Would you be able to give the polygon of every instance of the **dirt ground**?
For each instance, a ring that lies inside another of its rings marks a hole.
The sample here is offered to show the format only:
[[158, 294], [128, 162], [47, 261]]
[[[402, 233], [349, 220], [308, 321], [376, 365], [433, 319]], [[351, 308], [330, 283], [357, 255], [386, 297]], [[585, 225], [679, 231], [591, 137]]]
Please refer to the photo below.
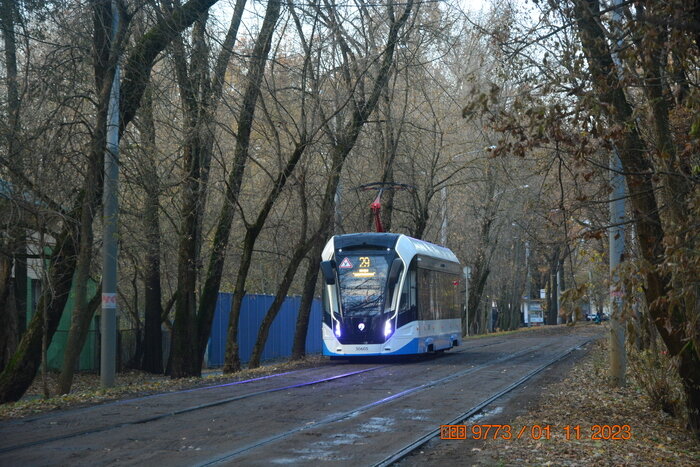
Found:
[[[509, 424], [514, 435], [526, 426], [525, 435], [519, 439], [459, 440], [446, 440], [434, 439], [419, 452], [401, 461], [402, 466], [459, 464], [476, 466], [489, 465], [517, 466], [526, 465], [607, 466], [611, 465], [648, 466], [681, 466], [700, 465], [700, 445], [683, 426], [683, 422], [651, 407], [649, 400], [628, 376], [628, 387], [613, 390], [607, 383], [607, 339], [601, 339], [586, 349], [548, 369], [527, 385], [485, 409], [483, 414], [468, 421], [466, 425]], [[629, 425], [630, 439], [590, 439], [599, 434], [595, 425]], [[532, 425], [550, 426], [551, 439], [533, 439]], [[580, 439], [576, 439], [575, 426], [579, 427]], [[565, 436], [569, 425], [569, 439]]]

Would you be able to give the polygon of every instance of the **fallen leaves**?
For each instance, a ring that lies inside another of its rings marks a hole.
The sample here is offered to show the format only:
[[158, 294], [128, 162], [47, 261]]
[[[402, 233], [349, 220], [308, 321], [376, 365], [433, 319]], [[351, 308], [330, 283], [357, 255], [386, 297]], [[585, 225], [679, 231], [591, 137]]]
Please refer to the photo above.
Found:
[[[20, 401], [12, 403], [0, 404], [0, 419], [17, 418], [59, 409], [98, 404], [105, 401], [119, 399], [128, 396], [139, 396], [234, 381], [271, 374], [292, 369], [318, 365], [323, 359], [319, 356], [310, 356], [298, 362], [283, 362], [250, 370], [246, 370], [230, 375], [221, 375], [217, 373], [211, 373], [200, 378], [171, 379], [169, 376], [133, 371], [118, 373], [115, 387], [107, 389], [100, 388], [100, 375], [91, 373], [79, 373], [75, 375], [71, 393], [66, 395], [55, 395], [47, 399], [43, 397], [43, 385], [41, 375], [37, 377], [32, 385]], [[50, 372], [48, 385], [54, 395], [56, 390], [58, 374]]]
[[[519, 465], [582, 465], [591, 466], [626, 465], [654, 465], [661, 466], [700, 465], [700, 445], [678, 420], [650, 407], [649, 402], [640, 389], [632, 384], [622, 389], [612, 389], [607, 383], [607, 372], [599, 370], [607, 366], [607, 341], [603, 339], [597, 343], [591, 353], [574, 368], [564, 380], [551, 386], [543, 393], [538, 406], [525, 415], [517, 418], [512, 422], [512, 426], [543, 424], [545, 420], [554, 425], [551, 439], [547, 441], [526, 438], [507, 440], [489, 440], [483, 447], [479, 460], [481, 464]], [[628, 440], [591, 440], [591, 426], [596, 425], [616, 425], [631, 425], [632, 438]], [[572, 438], [567, 440], [562, 429], [565, 425], [581, 427], [581, 439]]]

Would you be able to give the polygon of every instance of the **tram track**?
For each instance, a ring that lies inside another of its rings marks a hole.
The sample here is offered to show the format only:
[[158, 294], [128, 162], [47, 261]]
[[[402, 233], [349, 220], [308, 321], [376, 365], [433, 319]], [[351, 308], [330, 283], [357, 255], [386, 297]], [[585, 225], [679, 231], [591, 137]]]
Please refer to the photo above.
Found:
[[409, 396], [452, 381], [482, 370], [493, 367], [502, 363], [515, 360], [554, 344], [544, 343], [527, 348], [515, 353], [508, 354], [450, 375], [421, 384], [404, 390], [392, 395], [329, 417], [314, 423], [308, 423], [289, 430], [283, 433], [279, 433], [250, 444], [217, 456], [195, 465], [199, 467], [217, 465], [232, 461], [237, 457], [248, 452], [287, 438], [300, 432], [317, 428], [354, 417], [382, 405], [387, 404], [401, 398]]
[[[572, 347], [561, 353], [529, 372], [525, 375], [505, 388], [487, 398], [450, 420], [446, 421], [441, 425], [456, 425], [462, 423], [471, 417], [481, 412], [485, 408], [497, 400], [521, 386], [549, 367], [565, 358], [575, 351], [589, 343], [595, 339], [591, 338], [583, 342]], [[386, 467], [395, 463], [414, 452], [421, 447], [440, 434], [440, 427], [437, 428], [401, 448], [374, 465], [373, 467]]]
[[0, 447], [0, 454], [45, 444], [52, 442], [65, 440], [90, 434], [100, 433], [132, 425], [139, 425], [195, 411], [214, 407], [262, 395], [292, 389], [320, 384], [377, 370], [384, 366], [377, 366], [369, 368], [302, 383], [267, 389], [239, 395], [177, 410], [138, 419], [127, 422], [113, 424], [101, 427], [95, 427], [75, 432], [34, 441], [5, 447]]
[[[87, 435], [105, 432], [125, 427], [144, 424], [168, 418], [235, 402], [271, 393], [321, 384], [378, 370], [391, 365], [385, 364], [363, 369], [289, 385], [285, 385], [242, 394], [180, 409], [161, 413], [151, 416], [138, 418], [134, 420], [89, 428], [73, 432], [9, 446], [0, 446], [0, 454], [38, 446], [57, 441], [62, 441]], [[77, 409], [72, 413], [75, 414], [103, 409], [108, 407], [129, 404], [156, 398], [169, 397], [187, 393], [191, 393], [224, 388], [263, 381], [282, 376], [287, 376], [298, 373], [329, 369], [325, 366], [285, 372], [250, 379], [171, 392], [154, 394], [116, 401], [85, 408]], [[466, 347], [444, 356], [454, 355], [476, 348], [480, 348], [504, 343], [503, 341], [499, 341]], [[35, 422], [55, 418], [54, 414], [14, 421], [21, 424]], [[332, 368], [338, 368], [335, 364]]]
[[[208, 402], [126, 421], [99, 426], [92, 426], [84, 429], [7, 446], [0, 446], [0, 455], [25, 449], [37, 447], [58, 441], [64, 441], [83, 436], [111, 431], [126, 427], [142, 425], [164, 419], [228, 404], [247, 399], [282, 391], [312, 386], [365, 374], [391, 366], [391, 364], [385, 364], [318, 378], [293, 384], [277, 385], [273, 387], [245, 393]], [[514, 353], [503, 355], [497, 358], [439, 379], [408, 389], [366, 405], [348, 411], [339, 416], [331, 417], [311, 425], [308, 424], [288, 432], [287, 436], [300, 431], [355, 416], [372, 408], [449, 381], [466, 375], [536, 351], [548, 344], [542, 344]], [[271, 375], [245, 380], [166, 393], [155, 394], [113, 402], [74, 411], [71, 415], [82, 415], [82, 411], [86, 411], [143, 401], [150, 399], [187, 393], [199, 393], [203, 391], [238, 386], [250, 383], [257, 383], [269, 380], [278, 376], [296, 376], [309, 371], [326, 370], [330, 366], [323, 366]], [[485, 347], [507, 344], [512, 344], [511, 340], [499, 340], [476, 345], [463, 346], [460, 350], [445, 354], [440, 360]], [[224, 461], [241, 453], [272, 442], [286, 436], [274, 436], [233, 452], [226, 453], [223, 457]], [[223, 461], [220, 459], [214, 459], [212, 463], [208, 461], [200, 465], [212, 465]], [[38, 420], [44, 421], [43, 417], [21, 421], [25, 423]], [[331, 368], [336, 369], [339, 365], [332, 365]], [[97, 415], [110, 415], [102, 413]]]
[[[242, 380], [206, 386], [153, 394], [108, 402], [86, 407], [71, 409], [72, 413], [83, 413], [102, 409], [106, 407], [123, 405], [136, 402], [159, 398], [170, 397], [181, 394], [198, 392], [235, 386], [257, 382], [304, 372], [324, 370], [330, 366], [336, 368], [341, 365], [328, 365], [294, 370], [278, 373]], [[5, 423], [18, 425], [30, 423], [57, 417], [55, 413], [41, 414], [43, 415], [34, 416], [13, 420], [6, 420]], [[477, 345], [465, 346], [460, 346], [459, 350], [453, 350], [443, 355], [443, 357], [448, 357], [452, 355], [457, 355], [469, 350], [497, 345], [505, 343], [505, 341], [497, 341]], [[381, 365], [375, 368], [385, 367], [388, 365]], [[4, 449], [0, 447], [0, 454]]]

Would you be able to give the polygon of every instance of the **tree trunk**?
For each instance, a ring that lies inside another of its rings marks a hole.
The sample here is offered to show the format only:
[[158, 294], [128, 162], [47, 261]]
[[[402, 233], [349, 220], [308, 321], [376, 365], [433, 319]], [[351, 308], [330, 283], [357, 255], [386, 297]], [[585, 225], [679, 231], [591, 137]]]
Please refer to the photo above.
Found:
[[160, 273], [161, 237], [159, 215], [160, 204], [159, 199], [160, 185], [159, 178], [154, 161], [156, 144], [155, 123], [153, 117], [153, 105], [151, 93], [147, 89], [141, 115], [141, 131], [146, 152], [144, 159], [146, 178], [143, 184], [146, 194], [143, 220], [147, 243], [144, 268], [144, 342], [143, 347], [144, 355], [141, 369], [150, 373], [163, 374], [163, 360], [161, 318], [163, 312], [161, 282]]
[[121, 114], [120, 127], [120, 138], [128, 124], [132, 121], [141, 103], [142, 98], [149, 80], [151, 70], [159, 54], [179, 35], [188, 28], [218, 0], [189, 0], [186, 4], [174, 9], [170, 14], [164, 17], [145, 34], [139, 38], [124, 64], [124, 78], [122, 84], [120, 98], [120, 110]]
[[490, 271], [489, 267], [481, 262], [477, 262], [472, 268], [471, 277], [469, 283], [469, 298], [468, 307], [470, 330], [470, 335], [477, 334], [478, 330], [479, 312], [483, 294]]
[[[193, 30], [193, 51], [189, 70], [185, 56], [184, 47], [180, 38], [176, 38], [174, 48], [176, 74], [185, 114], [186, 142], [183, 150], [187, 174], [182, 196], [182, 222], [178, 258], [178, 297], [172, 336], [170, 356], [167, 371], [174, 377], [200, 375], [205, 343], [199, 338], [204, 332], [209, 333], [218, 291], [218, 282], [212, 294], [212, 284], [205, 284], [200, 301], [200, 307], [197, 311], [196, 294], [201, 258], [203, 216], [205, 211], [209, 169], [213, 150], [213, 136], [209, 126], [218, 106], [222, 93], [226, 70], [231, 56], [246, 1], [238, 0], [210, 82], [208, 75], [208, 61], [209, 51], [205, 38], [206, 15], [198, 19]], [[148, 327], [155, 332], [155, 316]], [[151, 353], [160, 352], [153, 343]], [[155, 307], [155, 296], [152, 300]]]
[[300, 263], [309, 250], [315, 242], [301, 240], [305, 243], [298, 245], [288, 265], [282, 281], [279, 286], [274, 300], [262, 321], [259, 329], [257, 339], [252, 352], [249, 364], [249, 368], [255, 368], [259, 367], [262, 354], [266, 343], [270, 328], [279, 311], [284, 303], [288, 292]]
[[92, 315], [87, 305], [87, 286], [93, 251], [93, 223], [97, 210], [101, 204], [103, 181], [104, 154], [106, 146], [108, 104], [113, 81], [116, 58], [119, 54], [117, 43], [101, 43], [105, 37], [111, 37], [111, 10], [109, 2], [99, 2], [94, 5], [95, 21], [95, 28], [93, 37], [96, 83], [99, 98], [96, 110], [96, 120], [92, 138], [87, 172], [85, 176], [84, 195], [82, 202], [80, 222], [80, 242], [74, 284], [74, 306], [71, 317], [71, 323], [65, 349], [62, 368], [58, 381], [59, 393], [66, 394], [70, 391], [75, 367], [82, 349]]
[[207, 73], [209, 51], [204, 38], [207, 17], [204, 15], [195, 22], [192, 33], [192, 56], [189, 68], [186, 61], [184, 47], [181, 38], [176, 38], [174, 42], [174, 54], [177, 79], [185, 115], [185, 142], [183, 152], [184, 157], [185, 179], [182, 191], [182, 204], [180, 238], [178, 254], [178, 295], [182, 300], [178, 299], [176, 306], [172, 353], [172, 376], [177, 377], [197, 375], [201, 374], [201, 363], [198, 358], [198, 340], [191, 337], [197, 335], [197, 304], [196, 295], [199, 271], [201, 244], [201, 225], [205, 201], [204, 174], [208, 172], [209, 159], [204, 142], [210, 102], [206, 101], [208, 81]]
[[[51, 287], [44, 287], [36, 310], [43, 310], [46, 305], [46, 334], [49, 341], [55, 332], [63, 312], [71, 287], [76, 258], [76, 240], [79, 233], [66, 230], [57, 240], [48, 274]], [[42, 338], [44, 334], [44, 315], [37, 311], [33, 316], [27, 330], [23, 336], [15, 353], [0, 376], [0, 403], [19, 400], [32, 382], [39, 367], [41, 360]]]
[[[0, 403], [19, 399], [30, 385], [35, 376], [41, 360], [42, 337], [49, 343], [53, 336], [60, 320], [71, 286], [72, 279], [75, 271], [78, 242], [80, 241], [79, 229], [67, 222], [59, 235], [50, 259], [49, 283], [52, 287], [44, 287], [37, 310], [46, 309], [46, 336], [43, 331], [43, 318], [41, 313], [35, 313], [14, 355], [0, 377]], [[120, 123], [120, 136], [133, 118], [138, 107], [152, 66], [157, 56], [177, 34], [189, 26], [202, 12], [207, 10], [216, 0], [191, 0], [164, 18], [138, 40], [126, 61], [124, 83], [120, 97], [121, 101], [122, 117]], [[83, 191], [74, 210], [64, 217], [68, 219], [81, 218], [80, 204], [85, 196]], [[96, 23], [100, 25], [109, 24], [109, 18], [96, 18]], [[109, 75], [109, 70], [96, 69], [96, 73], [101, 71]], [[106, 2], [107, 10], [110, 2]]]
[[[208, 115], [214, 115], [222, 95], [226, 72], [230, 59], [244, 11], [246, 0], [237, 0], [232, 17], [228, 32], [217, 60], [212, 81], [209, 87], [209, 92], [205, 94], [205, 102], [209, 102], [209, 109]], [[206, 281], [201, 294], [197, 316], [197, 327], [199, 362], [202, 362], [212, 326], [220, 281], [220, 275], [218, 282], [210, 277], [211, 270], [209, 270]], [[202, 138], [202, 143], [205, 163], [202, 170], [200, 187], [200, 200], [201, 206], [197, 238], [201, 240], [201, 232], [202, 218], [206, 204], [206, 189], [208, 182], [209, 167], [213, 149], [214, 139], [211, 131], [206, 131]], [[197, 246], [197, 255], [201, 255], [201, 241]], [[215, 243], [215, 249], [220, 247]]]
[[225, 373], [233, 373], [241, 370], [241, 366], [238, 342], [238, 327], [243, 300], [246, 294], [245, 285], [252, 260], [253, 248], [259, 231], [248, 228], [244, 239], [242, 255], [239, 266], [232, 300], [227, 333], [227, 340], [223, 371]]
[[513, 272], [511, 279], [512, 288], [508, 296], [506, 319], [503, 321], [502, 330], [512, 330], [517, 329], [520, 325], [520, 321], [521, 299], [525, 281], [521, 279], [523, 276], [518, 265], [521, 255], [521, 243], [517, 242], [514, 246], [513, 265]]
[[306, 272], [300, 304], [296, 322], [293, 346], [291, 360], [297, 360], [302, 359], [306, 353], [306, 343], [310, 313], [316, 287], [320, 265], [319, 259], [323, 248], [323, 242], [317, 239], [315, 244], [311, 251], [310, 256], [309, 265]]
[[[248, 156], [249, 145], [256, 104], [260, 93], [260, 85], [271, 45], [272, 38], [280, 11], [280, 0], [269, 0], [264, 20], [252, 53], [253, 58], [247, 78], [248, 81], [238, 122], [238, 130], [233, 167], [228, 182], [225, 201], [220, 214], [214, 238], [214, 245], [210, 258], [209, 266], [199, 308], [199, 323], [211, 323], [222, 275], [225, 256], [238, 197]], [[195, 318], [181, 314], [189, 321], [178, 324], [177, 310], [173, 343], [173, 377], [200, 375], [201, 369], [200, 352], [203, 348], [202, 341], [204, 326], [195, 327], [189, 320]], [[241, 364], [234, 361], [239, 346], [230, 339], [237, 336], [237, 324], [232, 328], [233, 315], [230, 320], [224, 371], [230, 371]], [[181, 327], [189, 324], [199, 338], [189, 339], [194, 342], [193, 353], [183, 354], [182, 350], [187, 344], [183, 341], [191, 337]], [[236, 290], [232, 301], [240, 307], [244, 294], [242, 290]], [[183, 366], [178, 360], [190, 360]], [[180, 301], [178, 296], [178, 310], [180, 310]]]
[[[326, 128], [330, 140], [334, 142], [330, 156], [331, 161], [330, 170], [322, 203], [319, 222], [319, 228], [313, 236], [315, 244], [305, 278], [304, 292], [297, 319], [292, 358], [299, 358], [303, 355], [310, 311], [320, 265], [320, 254], [334, 226], [335, 197], [340, 178], [340, 174], [346, 158], [354, 146], [361, 130], [369, 116], [373, 112], [389, 78], [389, 72], [392, 65], [399, 32], [403, 27], [411, 14], [414, 0], [408, 0], [404, 10], [399, 18], [394, 17], [393, 4], [389, 3], [390, 26], [386, 46], [381, 62], [367, 99], [363, 101], [362, 96], [358, 95], [353, 102], [354, 107], [351, 118], [338, 134], [332, 134], [330, 127]], [[338, 34], [338, 40], [344, 48], [349, 49], [343, 39], [342, 34]], [[357, 88], [353, 87], [353, 93]]]
[[557, 302], [559, 306], [557, 324], [568, 323], [568, 314], [564, 314], [567, 310], [562, 309], [561, 302], [561, 293], [566, 289], [565, 282], [565, 258], [560, 258], [557, 271], [558, 271], [557, 298]]
[[547, 316], [545, 321], [547, 325], [556, 325], [559, 311], [558, 304], [557, 294], [558, 288], [558, 282], [557, 278], [556, 269], [550, 271], [550, 282], [551, 286], [549, 292], [549, 304]]
[[[473, 334], [477, 331], [476, 327], [478, 318], [478, 312], [482, 299], [483, 294], [490, 272], [490, 263], [492, 255], [496, 245], [491, 239], [491, 230], [493, 223], [493, 217], [491, 213], [492, 207], [487, 205], [487, 212], [482, 221], [480, 232], [480, 242], [479, 249], [476, 260], [472, 268], [469, 284], [469, 301], [468, 305], [469, 321]], [[491, 201], [491, 195], [489, 194], [489, 204]]]
[[[200, 218], [199, 211], [201, 207], [199, 200], [200, 189], [199, 185], [201, 162], [200, 154], [195, 146], [192, 133], [196, 130], [196, 122], [192, 119], [191, 111], [186, 113], [186, 131], [190, 140], [185, 144], [184, 153], [184, 163], [186, 174], [182, 191], [183, 195], [181, 216], [182, 222], [180, 240], [178, 252], [178, 265], [177, 282], [178, 298], [175, 309], [175, 320], [173, 330], [171, 351], [172, 357], [172, 371], [171, 376], [175, 378], [193, 376], [199, 376], [201, 371], [201, 364], [197, 360], [198, 351], [197, 340], [192, 338], [196, 334], [196, 294], [198, 270], [197, 243], [198, 222]], [[181, 85], [181, 91], [184, 96], [188, 85]]]
[[25, 229], [21, 228], [18, 233], [17, 246], [15, 250], [15, 267], [14, 290], [16, 317], [15, 339], [18, 340], [20, 335], [23, 333], [26, 327], [27, 301], [28, 286], [27, 249], [27, 242]]
[[[173, 377], [193, 376], [201, 374], [202, 362], [199, 356], [198, 340], [191, 335], [197, 336], [196, 295], [197, 279], [200, 261], [199, 254], [201, 247], [201, 227], [211, 155], [212, 140], [208, 128], [210, 117], [215, 111], [217, 102], [221, 92], [223, 77], [240, 22], [240, 11], [244, 2], [239, 1], [236, 6], [233, 19], [225, 40], [215, 72], [214, 92], [208, 78], [207, 48], [204, 33], [208, 6], [195, 15], [191, 15], [192, 22], [196, 22], [193, 32], [194, 41], [191, 74], [189, 76], [180, 40], [175, 41], [175, 57], [177, 77], [184, 106], [187, 137], [184, 149], [186, 176], [183, 192], [181, 233], [178, 251], [178, 299], [176, 305], [170, 355], [170, 372]], [[155, 318], [148, 327], [155, 331]], [[151, 355], [156, 349], [154, 343]], [[174, 34], [171, 39], [178, 38]]]
[[[27, 249], [25, 228], [19, 225], [9, 225], [6, 234], [9, 238], [7, 242], [3, 242], [3, 257], [0, 266], [0, 320], [3, 324], [0, 334], [2, 348], [0, 352], [0, 372], [16, 348], [20, 336], [26, 326], [26, 313], [27, 277], [26, 257]], [[17, 23], [19, 12], [13, 0], [3, 0], [0, 4], [0, 30], [3, 36], [5, 61], [5, 82], [7, 90], [7, 118], [6, 153], [11, 172], [23, 173], [22, 148], [19, 140], [21, 130], [20, 107], [15, 26]], [[16, 191], [11, 194], [19, 200], [23, 199], [20, 181], [11, 176]], [[4, 252], [9, 250], [11, 257], [6, 257]], [[14, 266], [14, 280], [10, 277]], [[5, 267], [10, 267], [6, 275]]]
[[14, 306], [16, 302], [14, 299], [13, 281], [11, 280], [12, 266], [13, 262], [11, 256], [0, 255], [0, 372], [4, 369], [10, 358], [16, 349], [18, 341], [17, 337], [18, 335], [16, 315], [18, 314]]
[[[575, 0], [573, 10], [583, 48], [598, 96], [609, 118], [625, 130], [619, 137], [619, 153], [630, 194], [629, 198], [634, 218], [634, 222], [642, 256], [650, 264], [655, 267], [646, 268], [646, 286], [644, 291], [650, 314], [671, 356], [678, 356], [680, 363], [678, 371], [683, 383], [688, 406], [689, 424], [696, 437], [700, 438], [700, 378], [698, 374], [700, 366], [698, 351], [694, 344], [694, 330], [689, 328], [680, 304], [663, 299], [672, 287], [669, 277], [659, 272], [658, 267], [664, 263], [663, 241], [665, 234], [659, 213], [653, 182], [654, 167], [648, 157], [648, 151], [637, 128], [633, 108], [627, 100], [617, 75], [605, 34], [599, 23], [600, 5], [595, 0]], [[674, 178], [659, 169], [662, 185], [669, 187], [674, 185]], [[664, 122], [654, 122], [658, 133], [663, 132]], [[676, 207], [670, 205], [672, 216], [683, 215]], [[684, 194], [681, 188], [679, 195]], [[660, 117], [664, 117], [662, 110]]]
[[[232, 372], [240, 370], [240, 358], [238, 353], [237, 334], [242, 301], [256, 241], [274, 205], [305, 151], [307, 146], [306, 137], [302, 135], [302, 140], [296, 147], [285, 166], [276, 179], [270, 192], [253, 225], [247, 227], [244, 241], [243, 254], [237, 275], [236, 286], [230, 314], [227, 342], [227, 348], [230, 347], [230, 353], [227, 349], [224, 367], [224, 372]], [[265, 326], [269, 327], [277, 314], [297, 270], [298, 264], [307, 252], [309, 247], [305, 247], [306, 242], [307, 210], [304, 199], [302, 202], [303, 222], [301, 240], [303, 244], [296, 249], [286, 273], [285, 279], [279, 287], [277, 294], [278, 298], [281, 290], [285, 291], [281, 302], [277, 305], [277, 298], [271, 307], [261, 325], [258, 341], [260, 340]], [[261, 348], [257, 349], [259, 354], [255, 354], [256, 349], [254, 349], [252, 358], [258, 358], [257, 367], [259, 363], [259, 359], [269, 329], [265, 329]], [[200, 348], [203, 353], [204, 342], [200, 341]], [[285, 282], [288, 274], [292, 274], [288, 283]], [[235, 295], [241, 295], [241, 300], [236, 300]], [[272, 317], [269, 323], [265, 322], [272, 313]]]

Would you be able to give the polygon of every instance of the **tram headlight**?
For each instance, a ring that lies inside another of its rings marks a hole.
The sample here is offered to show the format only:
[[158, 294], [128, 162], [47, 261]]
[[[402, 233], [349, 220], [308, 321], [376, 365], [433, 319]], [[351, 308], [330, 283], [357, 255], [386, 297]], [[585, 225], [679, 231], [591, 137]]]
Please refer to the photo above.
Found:
[[336, 322], [335, 327], [335, 331], [334, 331], [337, 338], [338, 336], [338, 339], [341, 335], [341, 331], [339, 322]]
[[384, 331], [384, 335], [385, 337], [389, 337], [392, 333], [392, 325], [391, 320], [387, 320], [385, 323]]

